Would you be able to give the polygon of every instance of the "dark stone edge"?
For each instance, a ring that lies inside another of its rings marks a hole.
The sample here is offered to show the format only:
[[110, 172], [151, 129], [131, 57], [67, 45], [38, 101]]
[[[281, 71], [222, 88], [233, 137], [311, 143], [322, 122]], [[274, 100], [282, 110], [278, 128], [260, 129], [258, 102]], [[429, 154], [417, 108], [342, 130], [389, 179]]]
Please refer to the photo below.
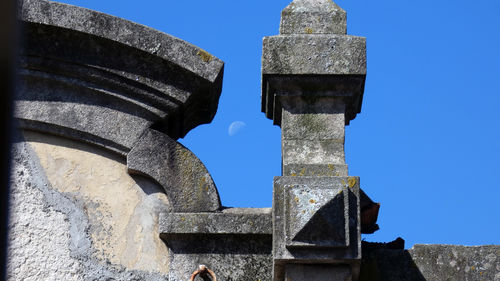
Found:
[[[201, 49], [187, 42], [175, 37], [143, 25], [110, 15], [88, 9], [67, 4], [44, 0], [23, 0], [19, 5], [19, 17], [22, 21], [55, 26], [86, 33], [118, 42], [141, 50], [162, 58], [190, 71], [211, 82], [215, 82], [223, 68], [224, 64], [221, 60]], [[173, 50], [166, 51], [161, 47], [166, 45], [177, 45], [183, 48], [175, 48], [175, 55]], [[118, 30], [129, 30], [134, 31], [129, 34], [120, 34]], [[61, 17], [61, 14], [70, 16]], [[71, 16], [78, 14], [78, 17]], [[135, 36], [140, 33], [142, 36]], [[90, 22], [92, 26], [88, 25]]]

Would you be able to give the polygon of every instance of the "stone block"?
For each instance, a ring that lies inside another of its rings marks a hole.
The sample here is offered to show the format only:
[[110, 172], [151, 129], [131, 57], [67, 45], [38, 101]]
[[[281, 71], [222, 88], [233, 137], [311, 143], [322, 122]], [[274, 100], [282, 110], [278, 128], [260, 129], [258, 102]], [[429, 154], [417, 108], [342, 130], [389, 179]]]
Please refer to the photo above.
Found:
[[343, 164], [335, 164], [331, 163], [325, 164], [294, 164], [290, 163], [283, 166], [283, 170], [282, 172], [283, 176], [310, 176], [325, 177], [344, 176], [348, 176], [348, 169], [347, 165]]
[[199, 264], [203, 264], [215, 272], [218, 280], [237, 280], [242, 281], [271, 280], [272, 264], [271, 246], [272, 240], [272, 220], [270, 208], [257, 209], [253, 208], [228, 208], [219, 212], [209, 213], [160, 213], [160, 235], [169, 248], [170, 255], [169, 280], [175, 281], [188, 280], [190, 275]]
[[348, 219], [345, 215], [346, 206], [349, 206], [348, 191], [345, 186], [333, 186], [325, 188], [312, 188], [307, 185], [286, 185], [284, 190], [285, 210], [285, 243], [287, 248], [298, 247], [349, 247], [349, 232]]
[[286, 7], [282, 12], [280, 26], [280, 34], [346, 34], [346, 12], [336, 4], [330, 0], [295, 0]]
[[[262, 110], [266, 115], [266, 117], [273, 120], [275, 125], [282, 125], [282, 113], [283, 107], [282, 102], [283, 98], [298, 97], [311, 101], [320, 100], [324, 97], [329, 98], [336, 98], [335, 101], [345, 105], [345, 125], [348, 125], [350, 121], [354, 119], [361, 110], [365, 79], [365, 75], [283, 75], [274, 74], [270, 75], [263, 75], [262, 80]], [[325, 104], [331, 105], [332, 99]]]
[[283, 166], [290, 164], [326, 164], [330, 163], [335, 164], [345, 164], [344, 140], [338, 140], [335, 139], [331, 140], [320, 140], [316, 141], [300, 140], [282, 140], [282, 160]]
[[172, 139], [168, 136], [155, 130], [147, 129], [128, 154], [127, 157], [127, 165], [129, 173], [148, 176], [161, 185], [164, 189], [168, 197], [170, 204], [174, 212], [211, 212], [220, 210], [221, 206], [219, 195], [216, 187], [211, 176], [201, 161], [188, 149], [178, 142]]
[[448, 245], [421, 245], [417, 244], [408, 250], [379, 249], [363, 250], [363, 257], [359, 281], [421, 281], [442, 280], [465, 281], [481, 281], [485, 280], [500, 281], [500, 246], [496, 245], [472, 246]]
[[275, 177], [274, 183], [273, 220], [273, 240], [274, 274], [275, 280], [284, 280], [284, 266], [291, 263], [348, 264], [355, 267], [361, 257], [360, 244], [359, 177], [303, 177]]
[[283, 105], [282, 116], [282, 139], [320, 140], [335, 139], [343, 140], [345, 135], [344, 129], [345, 125], [345, 106], [343, 100], [329, 97], [321, 97], [311, 100], [304, 97], [281, 97], [281, 104]]
[[362, 37], [343, 35], [324, 34], [310, 35], [305, 34], [303, 35], [280, 35], [268, 37], [264, 37], [263, 42], [262, 73], [264, 75], [276, 74], [287, 75], [366, 75], [366, 39]]
[[171, 234], [195, 235], [198, 234], [210, 235], [221, 234], [255, 234], [272, 235], [272, 227], [271, 208], [265, 208], [261, 209], [253, 208], [228, 208], [221, 212], [193, 213], [161, 213], [159, 220], [159, 230], [163, 237], [167, 237]]

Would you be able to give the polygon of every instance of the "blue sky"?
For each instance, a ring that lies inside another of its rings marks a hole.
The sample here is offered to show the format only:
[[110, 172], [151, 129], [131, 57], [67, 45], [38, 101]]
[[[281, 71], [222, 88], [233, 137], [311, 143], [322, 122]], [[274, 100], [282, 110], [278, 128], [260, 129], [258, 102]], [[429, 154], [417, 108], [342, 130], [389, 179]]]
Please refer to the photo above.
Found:
[[[346, 130], [346, 157], [350, 175], [361, 177], [362, 188], [376, 201], [381, 202], [378, 233], [363, 237], [369, 241], [390, 241], [401, 235], [410, 247], [415, 243], [478, 244], [500, 244], [500, 117], [500, 0], [433, 0], [412, 1], [404, 0], [337, 0], [337, 4], [346, 10], [348, 15], [348, 34], [367, 37], [368, 72], [362, 111]], [[232, 0], [200, 1], [143, 0], [139, 1], [65, 0], [64, 2], [104, 12], [146, 25], [180, 38], [208, 51], [225, 62], [224, 84], [217, 115], [211, 124], [199, 126], [180, 141], [193, 151], [205, 164], [213, 177], [225, 206], [248, 207], [271, 207], [273, 176], [280, 176], [280, 130], [260, 112], [260, 74], [262, 37], [278, 34], [280, 13], [292, 0], [268, 0], [236, 1]]]

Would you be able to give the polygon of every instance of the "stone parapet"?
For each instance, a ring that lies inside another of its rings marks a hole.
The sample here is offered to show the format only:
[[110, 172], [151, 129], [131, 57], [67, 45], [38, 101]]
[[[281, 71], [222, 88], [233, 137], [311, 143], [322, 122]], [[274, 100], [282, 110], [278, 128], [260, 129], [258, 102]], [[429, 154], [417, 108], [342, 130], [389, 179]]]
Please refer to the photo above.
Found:
[[271, 280], [272, 264], [271, 246], [272, 242], [272, 217], [270, 208], [257, 209], [253, 208], [225, 208], [221, 212], [201, 213], [160, 213], [159, 223], [160, 235], [167, 245], [170, 251], [169, 280], [182, 281], [186, 280], [194, 270], [193, 264], [202, 264], [213, 270], [219, 280], [237, 280], [242, 281]]
[[500, 281], [500, 246], [496, 245], [474, 246], [444, 245], [421, 245], [417, 244], [408, 250], [375, 249], [364, 251], [361, 269], [360, 281], [421, 281], [442, 280], [465, 281], [481, 281], [485, 280]]

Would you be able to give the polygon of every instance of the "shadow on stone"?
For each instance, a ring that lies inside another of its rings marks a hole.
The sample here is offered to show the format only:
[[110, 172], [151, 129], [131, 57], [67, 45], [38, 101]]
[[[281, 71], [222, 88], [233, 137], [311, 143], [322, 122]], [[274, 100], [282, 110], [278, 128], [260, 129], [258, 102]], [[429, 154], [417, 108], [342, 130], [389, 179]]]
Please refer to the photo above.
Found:
[[216, 235], [204, 234], [193, 235], [183, 234], [161, 234], [160, 236], [174, 254], [242, 254], [270, 255], [271, 251], [272, 237], [269, 235], [261, 235], [257, 234], [253, 235], [243, 235], [221, 234]]
[[339, 246], [344, 246], [346, 242], [346, 236], [344, 212], [344, 197], [342, 192], [319, 209], [311, 218], [301, 230], [297, 233], [293, 239], [293, 241], [315, 244], [321, 246], [335, 246], [331, 243], [335, 244], [339, 243]]
[[373, 249], [375, 250], [367, 250], [363, 251], [363, 256], [359, 281], [427, 281], [418, 268], [409, 252], [405, 250]]

